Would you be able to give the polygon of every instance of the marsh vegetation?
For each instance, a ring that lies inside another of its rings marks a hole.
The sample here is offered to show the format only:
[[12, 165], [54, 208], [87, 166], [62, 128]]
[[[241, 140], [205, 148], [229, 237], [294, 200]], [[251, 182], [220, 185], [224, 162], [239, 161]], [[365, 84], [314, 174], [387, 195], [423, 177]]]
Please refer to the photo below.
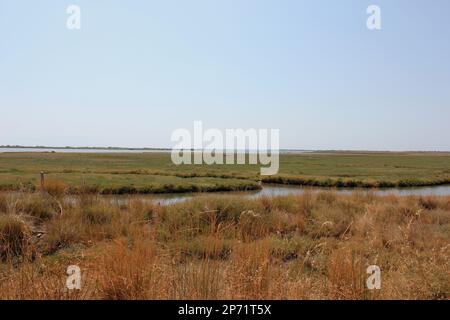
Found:
[[35, 191], [39, 186], [39, 173], [44, 170], [48, 179], [62, 181], [68, 186], [68, 191], [72, 193], [81, 193], [89, 191], [93, 193], [114, 194], [196, 192], [252, 190], [260, 188], [259, 182], [320, 187], [406, 187], [450, 184], [450, 153], [354, 153], [326, 153], [280, 154], [280, 172], [274, 176], [259, 176], [260, 165], [186, 165], [176, 166], [171, 161], [169, 153], [0, 153], [0, 190], [18, 190]]
[[[166, 206], [145, 202], [137, 198], [123, 204], [115, 204], [96, 194], [83, 194], [67, 197], [63, 185], [55, 185], [51, 191], [31, 193], [0, 193], [0, 299], [393, 299], [448, 299], [450, 290], [450, 197], [417, 197], [377, 196], [371, 193], [354, 192], [348, 195], [339, 195], [332, 191], [282, 197], [253, 199], [208, 195], [200, 196], [190, 201]], [[365, 287], [366, 267], [374, 264], [380, 266], [382, 273], [382, 289], [373, 291]], [[65, 288], [66, 270], [69, 265], [78, 265], [82, 271], [82, 289], [70, 291]]]

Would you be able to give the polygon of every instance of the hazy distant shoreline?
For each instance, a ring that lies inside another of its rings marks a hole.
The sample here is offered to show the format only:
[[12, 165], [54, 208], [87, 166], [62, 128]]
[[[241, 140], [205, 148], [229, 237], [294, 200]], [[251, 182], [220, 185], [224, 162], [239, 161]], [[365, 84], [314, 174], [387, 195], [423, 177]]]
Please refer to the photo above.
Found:
[[[141, 147], [94, 147], [68, 146], [64, 147], [42, 146], [33, 146], [11, 145], [0, 145], [0, 153], [5, 152], [55, 152], [59, 151], [74, 152], [102, 152], [156, 152], [171, 152], [171, 148]], [[292, 154], [301, 153], [347, 153], [351, 154], [366, 153], [426, 153], [449, 153], [450, 150], [438, 150], [434, 151], [414, 150], [397, 151], [389, 150], [336, 150], [332, 149], [328, 150], [318, 150], [296, 149], [280, 149], [280, 153], [285, 154], [294, 153]], [[238, 150], [239, 152], [244, 150]]]
[[134, 150], [138, 151], [143, 150], [143, 151], [148, 150], [172, 150], [169, 148], [151, 148], [143, 147], [145, 148], [123, 147], [82, 147], [68, 146], [64, 147], [42, 146], [29, 146], [13, 145], [15, 146], [7, 145], [0, 145], [0, 149], [50, 149], [59, 150], [63, 149], [76, 150], [127, 150]]

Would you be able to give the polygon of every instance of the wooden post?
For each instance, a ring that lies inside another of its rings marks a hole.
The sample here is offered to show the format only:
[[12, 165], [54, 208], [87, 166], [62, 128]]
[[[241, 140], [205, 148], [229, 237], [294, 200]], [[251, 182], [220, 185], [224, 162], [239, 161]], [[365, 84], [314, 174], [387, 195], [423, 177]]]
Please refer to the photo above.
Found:
[[45, 185], [45, 175], [44, 171], [42, 171], [40, 173], [40, 177], [41, 189], [43, 192]]

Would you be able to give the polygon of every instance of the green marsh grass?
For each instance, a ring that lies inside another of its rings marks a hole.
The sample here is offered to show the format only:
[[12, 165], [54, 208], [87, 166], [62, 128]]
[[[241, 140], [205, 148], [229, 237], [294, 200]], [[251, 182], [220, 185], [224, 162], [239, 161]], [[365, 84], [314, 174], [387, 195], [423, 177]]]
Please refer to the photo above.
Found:
[[171, 162], [170, 153], [82, 153], [55, 153], [0, 153], [0, 190], [22, 190], [33, 191], [40, 188], [40, 172], [44, 171], [46, 175], [48, 193], [55, 194], [92, 192], [90, 193], [118, 194], [205, 192], [255, 190], [261, 187], [259, 182], [324, 187], [358, 187], [362, 188], [379, 187], [408, 187], [450, 184], [450, 153], [393, 153], [369, 152], [365, 153], [345, 152], [320, 152], [300, 154], [280, 154], [280, 172], [274, 176], [259, 176], [260, 165], [175, 165]]

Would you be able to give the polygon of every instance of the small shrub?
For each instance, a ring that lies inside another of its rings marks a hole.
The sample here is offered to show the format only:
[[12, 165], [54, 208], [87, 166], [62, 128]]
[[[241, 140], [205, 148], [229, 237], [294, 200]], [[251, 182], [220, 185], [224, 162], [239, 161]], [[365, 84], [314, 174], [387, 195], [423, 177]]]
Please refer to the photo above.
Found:
[[49, 194], [53, 196], [58, 197], [63, 195], [67, 193], [68, 188], [66, 184], [65, 185], [62, 181], [56, 180], [46, 180], [44, 184], [44, 190]]
[[21, 220], [17, 217], [10, 215], [2, 215], [0, 218], [0, 255], [2, 258], [14, 256], [19, 256], [23, 254], [27, 245], [29, 238], [29, 232], [28, 227], [25, 222]]

